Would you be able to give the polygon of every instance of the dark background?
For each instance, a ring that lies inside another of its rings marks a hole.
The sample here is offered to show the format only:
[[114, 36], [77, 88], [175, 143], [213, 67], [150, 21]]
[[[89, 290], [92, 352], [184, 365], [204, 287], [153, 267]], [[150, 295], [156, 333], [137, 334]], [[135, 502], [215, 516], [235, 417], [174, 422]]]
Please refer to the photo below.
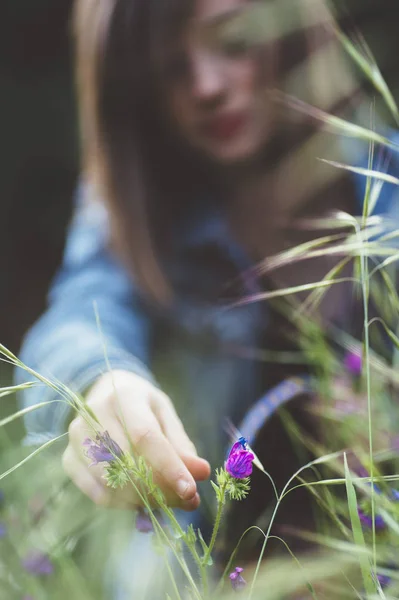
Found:
[[[78, 174], [79, 161], [77, 128], [73, 86], [72, 53], [70, 42], [70, 14], [73, 0], [2, 0], [0, 10], [0, 263], [0, 341], [14, 351], [18, 351], [23, 334], [44, 308], [47, 288], [62, 255], [66, 225], [70, 217], [73, 192]], [[399, 8], [398, 0], [335, 0], [335, 4], [345, 9], [351, 17], [347, 22], [358, 26], [367, 39], [396, 98], [399, 79], [399, 43], [397, 39]]]
[[73, 78], [70, 41], [70, 22], [71, 0], [2, 0], [0, 11], [0, 261], [0, 341], [15, 352], [18, 348], [23, 334], [44, 308], [46, 290], [62, 255], [65, 229], [71, 210], [71, 201], [78, 172], [78, 140], [73, 90]]

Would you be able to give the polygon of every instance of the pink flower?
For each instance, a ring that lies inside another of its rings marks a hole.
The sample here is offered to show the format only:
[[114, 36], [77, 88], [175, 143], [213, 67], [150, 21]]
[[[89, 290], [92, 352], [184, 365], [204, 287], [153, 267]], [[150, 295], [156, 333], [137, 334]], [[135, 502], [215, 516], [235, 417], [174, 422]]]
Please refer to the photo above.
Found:
[[243, 568], [239, 567], [236, 567], [234, 571], [230, 573], [229, 578], [231, 582], [232, 588], [236, 591], [240, 590], [246, 586], [246, 582], [244, 578], [242, 577], [241, 573], [243, 572]]
[[362, 371], [362, 356], [361, 352], [348, 352], [344, 359], [344, 365], [348, 371], [352, 374], [356, 376], [360, 376]]
[[252, 463], [254, 459], [254, 454], [249, 451], [245, 438], [240, 438], [232, 447], [226, 462], [225, 467], [226, 471], [234, 478], [239, 479], [243, 479], [251, 475], [253, 467]]

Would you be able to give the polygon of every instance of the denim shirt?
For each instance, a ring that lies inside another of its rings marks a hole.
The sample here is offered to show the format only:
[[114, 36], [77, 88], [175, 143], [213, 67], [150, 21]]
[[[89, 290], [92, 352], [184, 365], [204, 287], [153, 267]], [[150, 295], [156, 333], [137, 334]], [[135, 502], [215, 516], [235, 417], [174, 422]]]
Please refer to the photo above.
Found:
[[[82, 202], [82, 197], [93, 192], [87, 184], [81, 184], [78, 190], [76, 211], [69, 230], [63, 262], [49, 292], [47, 310], [26, 335], [20, 355], [22, 361], [37, 372], [61, 382], [82, 393], [107, 370], [104, 354], [104, 344], [111, 369], [130, 370], [155, 383], [152, 368], [156, 330], [160, 323], [167, 323], [190, 339], [206, 338], [213, 351], [203, 353], [201, 360], [202, 370], [195, 383], [195, 389], [212, 373], [212, 385], [195, 402], [199, 403], [214, 390], [227, 395], [234, 393], [238, 403], [245, 395], [247, 408], [255, 404], [263, 392], [259, 383], [260, 366], [243, 359], [231, 359], [224, 349], [235, 344], [253, 348], [259, 347], [267, 316], [263, 303], [254, 303], [227, 310], [212, 303], [200, 304], [184, 293], [169, 311], [162, 313], [149, 306], [123, 267], [108, 250], [109, 233], [107, 213], [99, 202]], [[171, 277], [186, 290], [209, 285], [209, 279], [218, 275], [217, 267], [213, 273], [197, 258], [211, 249], [234, 267], [236, 273], [243, 275], [247, 293], [257, 292], [256, 282], [245, 280], [250, 263], [244, 252], [231, 238], [222, 214], [216, 209], [195, 215], [187, 226], [176, 234], [175, 262], [169, 266]], [[64, 432], [71, 411], [67, 403], [57, 402], [26, 414], [27, 444], [40, 444]], [[398, 222], [399, 198], [397, 185], [383, 183], [375, 213], [391, 215], [393, 229]], [[54, 399], [54, 391], [46, 386], [34, 386], [19, 394], [19, 400], [23, 408]], [[360, 214], [364, 195], [365, 176], [354, 174], [354, 180]], [[388, 169], [390, 173], [399, 175], [398, 155], [392, 155]], [[21, 368], [16, 370], [16, 383], [32, 379]], [[233, 371], [230, 388], [222, 385], [222, 379]], [[96, 320], [96, 310], [101, 324], [101, 335]], [[357, 163], [366, 168], [366, 157]], [[224, 371], [226, 360], [230, 367]], [[221, 355], [225, 362], [217, 362]]]

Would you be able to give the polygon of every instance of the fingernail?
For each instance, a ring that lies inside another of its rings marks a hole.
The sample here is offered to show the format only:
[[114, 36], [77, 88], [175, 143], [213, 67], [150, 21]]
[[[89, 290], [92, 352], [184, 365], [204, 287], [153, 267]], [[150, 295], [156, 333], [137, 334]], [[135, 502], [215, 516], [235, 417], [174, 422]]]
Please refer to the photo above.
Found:
[[200, 503], [200, 497], [198, 493], [196, 493], [194, 497], [188, 501], [184, 502], [183, 508], [184, 510], [191, 511], [197, 509]]
[[189, 489], [192, 484], [192, 482], [185, 479], [179, 479], [176, 485], [176, 492], [179, 497], [184, 500], [187, 500], [187, 493]]

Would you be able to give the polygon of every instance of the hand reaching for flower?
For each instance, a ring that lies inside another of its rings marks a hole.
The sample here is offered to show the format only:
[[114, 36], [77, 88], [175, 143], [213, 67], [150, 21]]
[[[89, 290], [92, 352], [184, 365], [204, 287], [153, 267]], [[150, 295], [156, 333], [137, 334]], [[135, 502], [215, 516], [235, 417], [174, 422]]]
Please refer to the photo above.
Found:
[[[69, 427], [69, 443], [63, 457], [64, 469], [78, 488], [96, 503], [109, 506], [132, 508], [141, 505], [140, 499], [133, 486], [129, 485], [115, 490], [108, 487], [104, 476], [107, 460], [124, 452], [142, 456], [153, 472], [155, 481], [163, 492], [169, 505], [193, 511], [199, 504], [196, 482], [209, 478], [210, 470], [208, 462], [198, 457], [194, 446], [188, 437], [170, 399], [151, 383], [135, 374], [124, 371], [114, 371], [102, 376], [91, 389], [87, 396], [87, 405], [97, 417], [102, 431], [107, 432], [104, 438], [98, 438], [80, 415], [74, 419]], [[93, 443], [87, 442], [87, 438], [93, 439]]]

